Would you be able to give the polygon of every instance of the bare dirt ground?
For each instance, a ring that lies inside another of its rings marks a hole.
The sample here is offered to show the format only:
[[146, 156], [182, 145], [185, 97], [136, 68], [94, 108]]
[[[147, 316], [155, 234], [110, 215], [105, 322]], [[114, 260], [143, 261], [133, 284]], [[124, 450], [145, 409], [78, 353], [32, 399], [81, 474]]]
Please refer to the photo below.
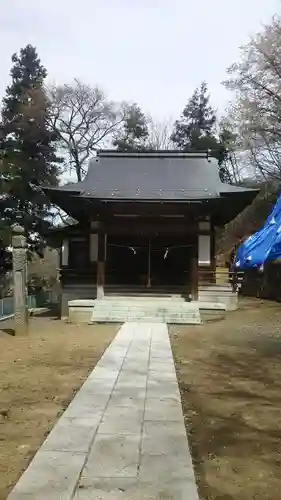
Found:
[[197, 327], [171, 327], [170, 332], [182, 398], [185, 417], [194, 462], [201, 500], [280, 500], [281, 496], [281, 304], [251, 300], [241, 300], [242, 310], [229, 314], [226, 320]]
[[[86, 377], [93, 368], [117, 332], [118, 327], [109, 325], [95, 326], [77, 326], [46, 318], [35, 318], [30, 320], [31, 327], [29, 336], [25, 338], [15, 338], [0, 330], [0, 500], [6, 499], [7, 495], [42, 443], [63, 411], [68, 405]], [[4, 326], [1, 322], [0, 328]]]

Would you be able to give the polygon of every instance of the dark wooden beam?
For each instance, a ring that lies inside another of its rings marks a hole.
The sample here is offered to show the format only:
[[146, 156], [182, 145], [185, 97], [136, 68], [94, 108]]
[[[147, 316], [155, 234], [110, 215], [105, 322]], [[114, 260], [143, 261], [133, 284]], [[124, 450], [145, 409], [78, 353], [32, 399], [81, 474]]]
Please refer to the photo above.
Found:
[[144, 234], [148, 235], [163, 234], [193, 234], [196, 230], [196, 224], [185, 222], [175, 220], [167, 222], [167, 221], [155, 218], [155, 219], [150, 221], [142, 219], [134, 218], [126, 220], [109, 220], [104, 223], [104, 231], [108, 234]]
[[101, 299], [104, 297], [105, 275], [105, 267], [106, 245], [106, 238], [105, 234], [101, 233], [98, 237], [98, 252], [97, 273], [97, 299]]
[[102, 299], [104, 296], [105, 276], [105, 263], [104, 261], [102, 262], [99, 261], [97, 264], [97, 299]]
[[197, 301], [198, 299], [198, 293], [199, 277], [199, 273], [198, 252], [198, 236], [196, 235], [195, 239], [194, 237], [193, 253], [191, 261], [191, 297], [193, 301]]

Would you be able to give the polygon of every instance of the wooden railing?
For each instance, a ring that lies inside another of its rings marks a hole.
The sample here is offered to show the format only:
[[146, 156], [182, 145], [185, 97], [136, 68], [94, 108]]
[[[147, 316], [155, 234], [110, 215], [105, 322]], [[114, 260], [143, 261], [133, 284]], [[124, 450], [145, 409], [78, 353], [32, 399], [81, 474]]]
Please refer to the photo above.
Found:
[[[178, 283], [174, 283], [167, 277], [167, 283], [160, 285], [156, 282], [151, 281], [151, 289], [160, 289], [178, 290], [178, 294], [184, 290], [187, 294], [194, 295], [197, 290], [203, 287], [208, 287], [212, 286], [219, 287], [232, 287], [233, 291], [237, 291], [241, 288], [244, 273], [238, 273], [230, 272], [228, 268], [216, 267], [203, 267], [199, 266], [196, 276], [191, 273], [183, 272], [183, 279]], [[64, 268], [59, 270], [60, 278], [62, 285], [84, 285], [97, 286], [97, 269], [95, 265], [90, 265], [82, 269]], [[147, 288], [147, 275], [140, 276], [138, 282], [126, 283], [117, 283], [115, 274], [108, 274], [105, 269], [105, 274], [104, 281], [105, 287], [111, 286], [128, 287], [138, 287], [144, 290]]]
[[199, 273], [198, 285], [199, 287], [206, 286], [211, 286], [222, 287], [231, 286], [233, 289], [233, 291], [237, 291], [241, 288], [244, 276], [244, 272], [238, 272], [230, 271], [227, 267], [205, 268], [207, 267], [201, 268], [199, 267]]

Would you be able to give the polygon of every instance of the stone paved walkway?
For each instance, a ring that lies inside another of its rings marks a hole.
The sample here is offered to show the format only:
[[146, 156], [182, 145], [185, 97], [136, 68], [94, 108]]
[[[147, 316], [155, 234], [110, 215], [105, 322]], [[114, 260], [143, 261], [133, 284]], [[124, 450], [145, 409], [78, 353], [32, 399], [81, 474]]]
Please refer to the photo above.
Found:
[[95, 368], [48, 437], [9, 496], [7, 500], [120, 500], [198, 500], [192, 464], [186, 436], [177, 381], [167, 328], [165, 324], [156, 323], [150, 324], [125, 323]]

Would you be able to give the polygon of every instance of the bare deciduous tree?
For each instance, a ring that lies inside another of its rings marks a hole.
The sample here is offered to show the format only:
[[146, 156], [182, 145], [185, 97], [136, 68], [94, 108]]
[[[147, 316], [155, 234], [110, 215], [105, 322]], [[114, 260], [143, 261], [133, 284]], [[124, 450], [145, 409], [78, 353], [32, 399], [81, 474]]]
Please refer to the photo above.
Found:
[[150, 116], [147, 121], [148, 133], [148, 148], [159, 150], [160, 149], [168, 150], [169, 149], [173, 149], [173, 144], [170, 137], [171, 137], [173, 127], [173, 123], [171, 119], [167, 119], [162, 121], [156, 121]]
[[237, 150], [239, 150], [238, 142], [239, 140], [234, 122], [227, 117], [223, 117], [219, 124], [219, 131], [218, 135], [221, 143], [224, 147], [226, 152], [224, 161], [220, 168], [226, 168], [227, 176], [226, 181], [234, 184], [238, 184], [242, 181], [244, 176], [243, 167], [243, 161], [241, 161], [241, 156]]
[[97, 87], [92, 87], [83, 83], [78, 80], [74, 80], [73, 84], [67, 84], [60, 86], [52, 86], [49, 90], [49, 96], [51, 103], [51, 125], [58, 138], [59, 145], [69, 168], [76, 173], [77, 180], [81, 181], [86, 170], [86, 163], [95, 150], [105, 147], [112, 133], [118, 126], [122, 122], [123, 116], [121, 108], [114, 103], [107, 100], [103, 92]]
[[229, 79], [225, 84], [227, 88], [235, 92], [235, 101], [230, 110], [229, 115], [236, 127], [241, 151], [245, 152], [249, 164], [255, 166], [260, 175], [264, 178], [273, 177], [281, 179], [281, 18], [275, 17], [269, 25], [265, 26], [262, 32], [258, 34], [245, 46], [241, 50], [241, 61], [229, 67]]

